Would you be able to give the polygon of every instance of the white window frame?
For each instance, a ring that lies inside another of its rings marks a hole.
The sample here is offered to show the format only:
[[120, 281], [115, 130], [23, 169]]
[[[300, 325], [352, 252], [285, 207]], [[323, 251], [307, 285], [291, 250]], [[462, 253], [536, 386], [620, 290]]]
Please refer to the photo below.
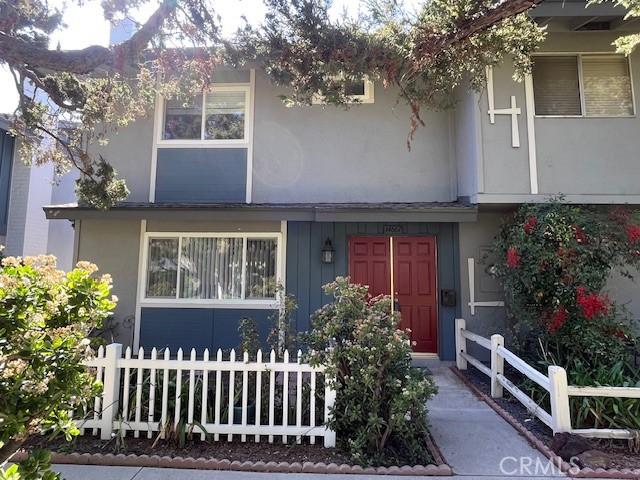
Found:
[[[253, 128], [253, 108], [252, 83], [215, 83], [201, 95], [202, 108], [201, 135], [201, 139], [163, 139], [165, 122], [166, 102], [165, 98], [160, 98], [157, 109], [156, 128], [157, 133], [156, 144], [157, 148], [196, 147], [211, 147], [216, 148], [247, 146], [251, 143]], [[217, 93], [218, 92], [243, 92], [245, 95], [244, 116], [244, 138], [240, 139], [204, 139], [206, 124], [205, 125], [206, 108], [206, 93]]]
[[[375, 103], [375, 85], [373, 81], [367, 76], [363, 77], [364, 85], [364, 95], [352, 95], [348, 97], [350, 101], [349, 103], [359, 104], [357, 103], [367, 104], [371, 104]], [[312, 104], [317, 105], [325, 105], [327, 104], [324, 99], [321, 95], [314, 95], [312, 99]]]
[[[243, 308], [258, 309], [275, 309], [280, 308], [280, 302], [278, 296], [272, 299], [260, 299], [244, 298], [246, 294], [246, 263], [247, 243], [248, 239], [271, 239], [276, 240], [276, 283], [284, 285], [284, 269], [283, 234], [279, 232], [144, 232], [143, 237], [139, 276], [140, 280], [139, 297], [139, 307], [168, 307], [172, 306], [181, 307], [209, 307], [239, 309]], [[180, 260], [182, 253], [182, 238], [243, 238], [241, 299], [191, 299], [179, 298], [180, 284]], [[148, 254], [150, 239], [178, 239], [178, 257], [176, 287], [176, 293], [175, 298], [165, 298], [147, 297]]]
[[[572, 56], [577, 58], [577, 63], [580, 100], [581, 111], [581, 115], [540, 115], [536, 113], [534, 118], [582, 118], [587, 119], [610, 118], [616, 118], [623, 119], [636, 117], [636, 108], [633, 71], [630, 56], [626, 56], [612, 52], [538, 52], [531, 57], [558, 56]], [[585, 56], [597, 56], [626, 57], [628, 68], [631, 88], [632, 114], [628, 115], [586, 115], [586, 109], [584, 91], [584, 85], [582, 67], [582, 57]], [[533, 104], [535, 113], [535, 90], [533, 90], [534, 100]], [[531, 74], [532, 82], [535, 83], [535, 78]]]

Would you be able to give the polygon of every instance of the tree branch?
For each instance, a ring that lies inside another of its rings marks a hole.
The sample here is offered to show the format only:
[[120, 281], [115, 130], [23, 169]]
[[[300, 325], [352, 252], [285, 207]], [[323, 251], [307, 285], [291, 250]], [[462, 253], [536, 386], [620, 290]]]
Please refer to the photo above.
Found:
[[544, 0], [505, 0], [499, 5], [489, 10], [477, 12], [474, 16], [465, 20], [459, 24], [457, 29], [451, 34], [443, 36], [435, 32], [425, 32], [425, 37], [423, 41], [416, 46], [415, 50], [422, 59], [414, 64], [412, 69], [414, 72], [423, 69], [430, 59], [435, 57], [448, 48], [490, 28], [504, 20], [522, 13], [540, 4]]
[[154, 36], [158, 34], [164, 22], [176, 10], [177, 0], [164, 0], [143, 26], [128, 40], [119, 45], [109, 48], [97, 45], [78, 50], [65, 50], [61, 51], [48, 49], [14, 36], [0, 32], [0, 57], [9, 64], [21, 67], [25, 65], [32, 69], [36, 69], [75, 74], [88, 74], [102, 66], [111, 67], [118, 64], [123, 60], [132, 60], [146, 47]]

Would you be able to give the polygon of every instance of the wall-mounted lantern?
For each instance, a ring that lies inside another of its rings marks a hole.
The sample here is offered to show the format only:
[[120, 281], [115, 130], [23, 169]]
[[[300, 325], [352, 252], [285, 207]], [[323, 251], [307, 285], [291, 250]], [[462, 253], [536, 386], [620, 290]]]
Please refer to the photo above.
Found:
[[321, 251], [321, 262], [325, 264], [330, 264], [334, 263], [335, 255], [335, 250], [330, 239], [331, 238], [327, 238]]

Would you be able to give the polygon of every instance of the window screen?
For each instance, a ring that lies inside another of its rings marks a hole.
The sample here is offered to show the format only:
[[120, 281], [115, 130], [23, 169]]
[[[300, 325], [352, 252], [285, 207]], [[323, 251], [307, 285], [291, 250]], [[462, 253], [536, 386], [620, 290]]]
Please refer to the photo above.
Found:
[[578, 56], [540, 56], [534, 58], [533, 71], [532, 70], [534, 88], [535, 104], [535, 114], [540, 115], [581, 115], [580, 85], [578, 71]]
[[582, 70], [586, 116], [628, 116], [633, 115], [633, 107], [630, 76], [627, 58], [619, 55], [582, 55]]

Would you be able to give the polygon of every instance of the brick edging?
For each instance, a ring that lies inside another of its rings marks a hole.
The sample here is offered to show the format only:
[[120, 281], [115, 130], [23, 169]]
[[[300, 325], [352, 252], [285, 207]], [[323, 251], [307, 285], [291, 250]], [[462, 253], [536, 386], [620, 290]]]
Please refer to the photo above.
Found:
[[550, 460], [554, 465], [559, 466], [561, 471], [567, 473], [570, 477], [579, 478], [597, 478], [620, 479], [636, 479], [640, 478], [640, 469], [603, 469], [601, 468], [593, 469], [589, 467], [581, 468], [575, 467], [565, 461], [532, 433], [515, 418], [484, 392], [474, 384], [455, 366], [449, 367], [455, 375], [478, 397], [486, 403], [500, 416], [528, 440], [530, 444], [538, 450]]
[[[351, 474], [384, 475], [419, 476], [452, 476], [453, 472], [450, 466], [445, 464], [437, 465], [417, 466], [365, 467], [354, 465], [317, 462], [295, 462], [291, 463], [287, 462], [239, 461], [231, 461], [227, 459], [158, 456], [154, 455], [83, 453], [64, 453], [52, 452], [51, 464], [60, 464], [151, 467], [208, 470], [222, 470], [287, 473]], [[26, 458], [26, 452], [20, 451], [13, 456], [12, 461], [20, 461]]]

